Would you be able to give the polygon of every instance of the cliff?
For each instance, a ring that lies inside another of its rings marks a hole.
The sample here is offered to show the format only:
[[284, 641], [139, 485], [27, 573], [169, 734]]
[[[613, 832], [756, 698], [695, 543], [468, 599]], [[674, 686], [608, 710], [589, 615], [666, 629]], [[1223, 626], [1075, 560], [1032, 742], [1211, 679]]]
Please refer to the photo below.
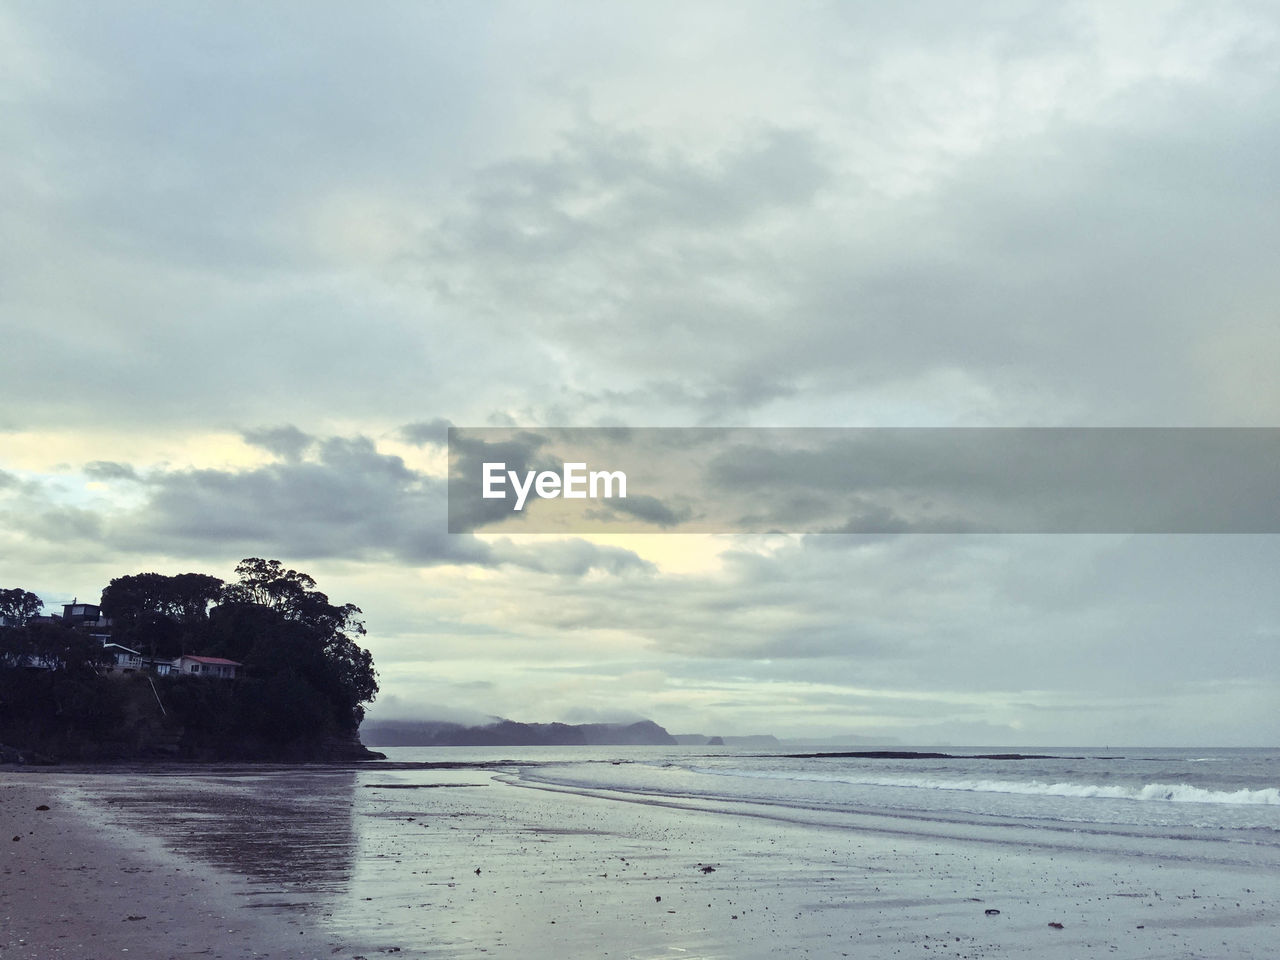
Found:
[[357, 732], [319, 714], [307, 717], [310, 725], [286, 724], [283, 718], [267, 712], [268, 708], [298, 710], [298, 701], [279, 703], [260, 696], [242, 681], [189, 678], [159, 681], [140, 674], [107, 678], [89, 677], [73, 682], [49, 672], [26, 672], [19, 687], [8, 687], [9, 699], [0, 698], [0, 756], [0, 762], [162, 760], [227, 761], [345, 761], [383, 758], [363, 746]]

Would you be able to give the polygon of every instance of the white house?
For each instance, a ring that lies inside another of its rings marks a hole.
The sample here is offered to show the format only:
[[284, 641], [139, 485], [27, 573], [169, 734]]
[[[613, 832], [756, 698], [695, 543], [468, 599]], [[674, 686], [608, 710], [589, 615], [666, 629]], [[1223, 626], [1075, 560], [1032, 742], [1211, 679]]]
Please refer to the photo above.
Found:
[[227, 679], [234, 679], [238, 668], [242, 666], [240, 662], [218, 657], [184, 655], [173, 662], [179, 673]]
[[127, 673], [139, 671], [142, 666], [142, 658], [139, 652], [115, 643], [104, 643], [103, 648], [106, 673]]
[[162, 677], [174, 675], [178, 674], [178, 668], [174, 660], [169, 658], [151, 657], [144, 657], [142, 661], [144, 667], [150, 672], [158, 676]]

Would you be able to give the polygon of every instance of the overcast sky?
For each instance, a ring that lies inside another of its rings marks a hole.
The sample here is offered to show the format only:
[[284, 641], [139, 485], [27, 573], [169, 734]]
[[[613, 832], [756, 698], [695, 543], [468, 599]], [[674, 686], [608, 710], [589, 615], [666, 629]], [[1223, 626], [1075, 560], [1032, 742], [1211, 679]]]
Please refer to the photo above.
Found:
[[110, 577], [141, 571], [231, 573], [242, 556], [274, 557], [314, 575], [331, 598], [363, 607], [383, 688], [370, 716], [582, 721], [651, 718], [677, 733], [889, 736], [906, 743], [1273, 745], [1280, 737], [1280, 539], [1275, 536], [523, 536], [446, 533], [445, 426], [1280, 426], [1280, 216], [1280, 10], [1272, 3], [389, 3], [0, 3], [0, 586], [35, 590], [48, 604], [95, 599]]

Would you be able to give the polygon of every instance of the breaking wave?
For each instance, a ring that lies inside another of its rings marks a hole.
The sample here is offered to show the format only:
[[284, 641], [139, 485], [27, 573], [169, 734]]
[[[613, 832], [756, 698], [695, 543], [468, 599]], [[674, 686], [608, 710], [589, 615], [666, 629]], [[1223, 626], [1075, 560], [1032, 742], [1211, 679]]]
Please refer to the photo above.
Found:
[[695, 772], [748, 778], [839, 783], [858, 785], [993, 793], [1185, 803], [1251, 805], [1280, 805], [1280, 788], [1244, 789], [1233, 791], [1211, 790], [1184, 784], [1151, 783], [1139, 786], [1103, 785], [1062, 782], [991, 780], [967, 780], [846, 776], [700, 768], [693, 768]]

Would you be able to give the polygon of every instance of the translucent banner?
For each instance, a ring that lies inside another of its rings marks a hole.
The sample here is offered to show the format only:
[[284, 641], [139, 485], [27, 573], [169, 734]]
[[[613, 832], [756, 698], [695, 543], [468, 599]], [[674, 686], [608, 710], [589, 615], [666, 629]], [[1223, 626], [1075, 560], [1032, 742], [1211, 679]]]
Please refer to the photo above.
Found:
[[530, 533], [1280, 533], [1280, 428], [450, 428], [448, 531]]

